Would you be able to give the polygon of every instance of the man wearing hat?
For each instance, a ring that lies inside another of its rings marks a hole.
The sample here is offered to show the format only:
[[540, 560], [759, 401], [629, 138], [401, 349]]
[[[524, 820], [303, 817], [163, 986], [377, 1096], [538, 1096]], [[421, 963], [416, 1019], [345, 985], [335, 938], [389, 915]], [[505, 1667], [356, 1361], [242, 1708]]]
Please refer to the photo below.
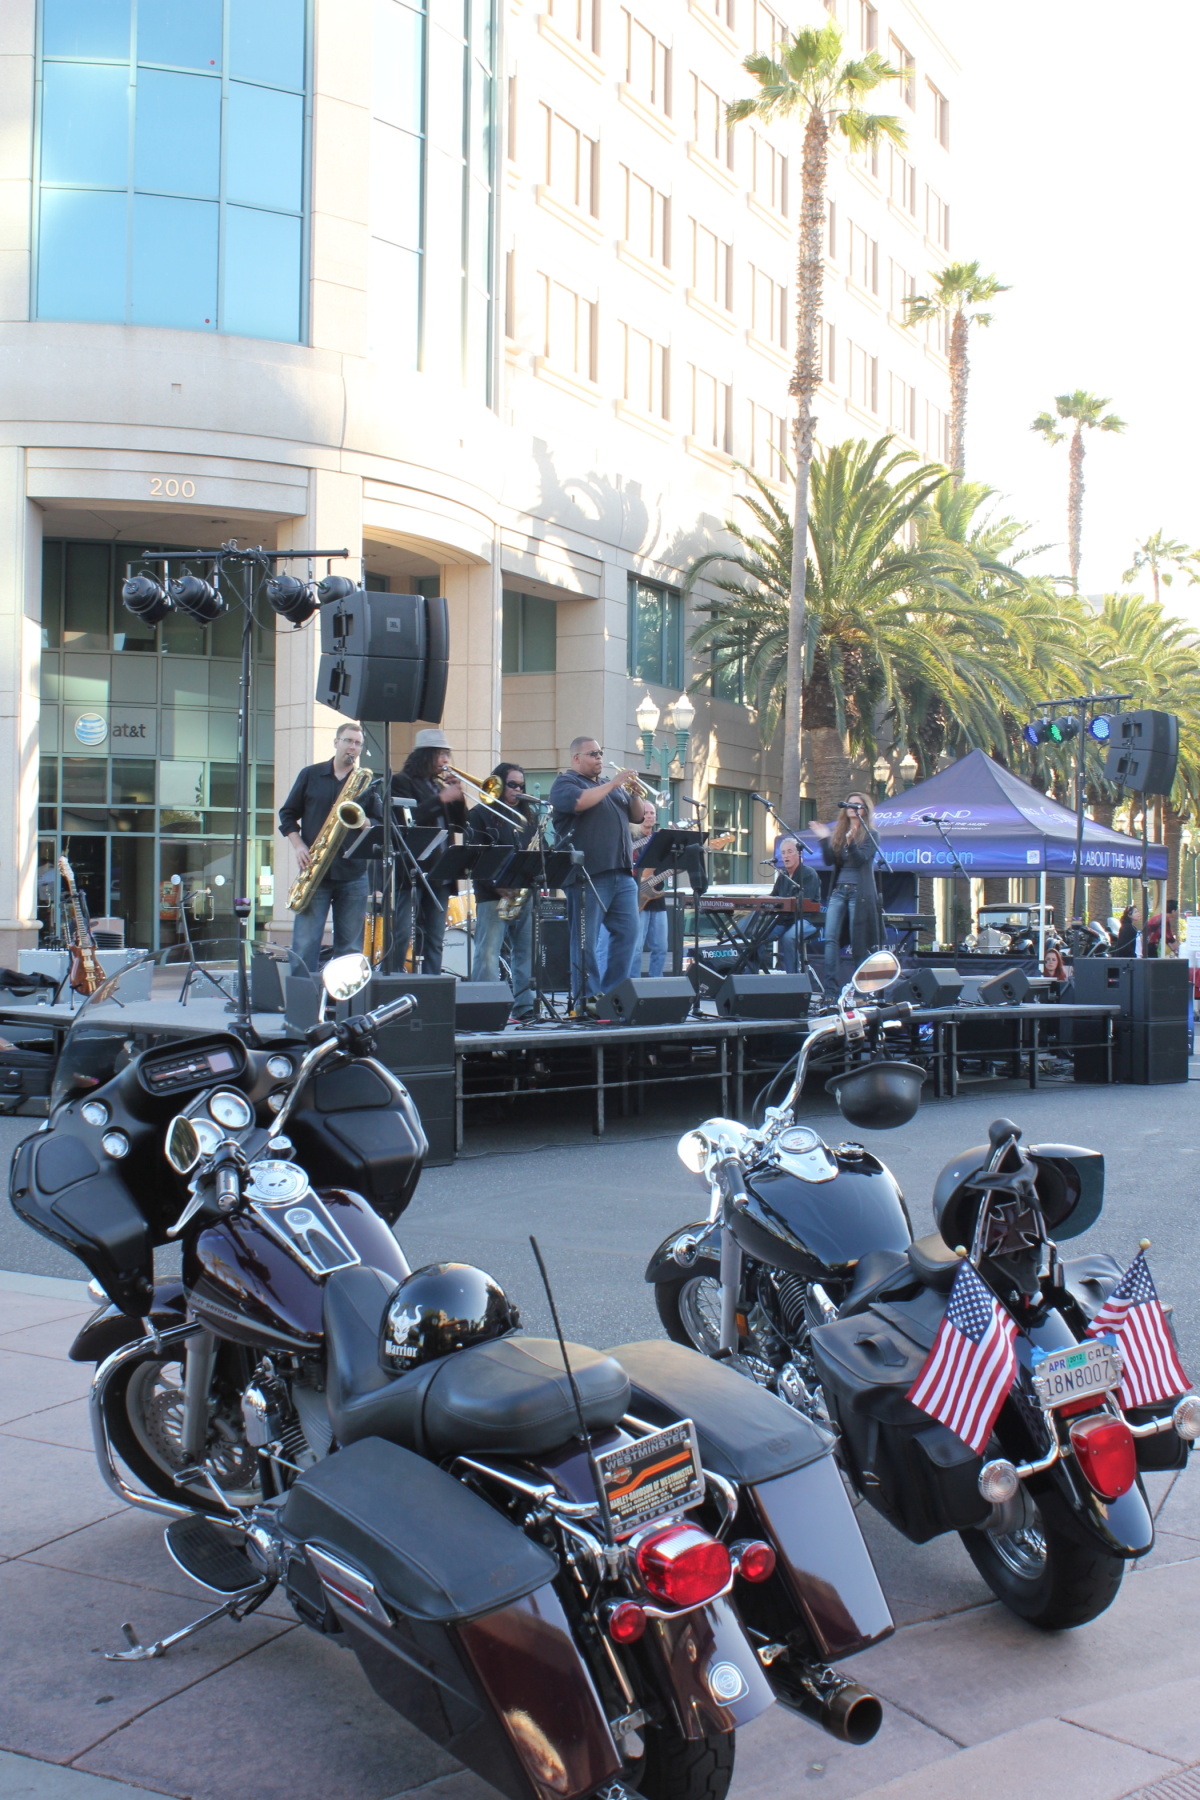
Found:
[[[466, 800], [461, 784], [453, 774], [443, 774], [452, 761], [450, 741], [439, 728], [425, 728], [416, 734], [411, 752], [401, 771], [393, 777], [392, 796], [417, 801], [410, 818], [414, 825], [443, 827], [448, 833], [466, 828]], [[451, 887], [434, 888], [432, 899], [425, 885], [413, 885], [402, 863], [397, 868], [398, 889], [395, 928], [397, 967], [403, 967], [413, 940], [423, 974], [441, 974], [447, 911]]]
[[[362, 862], [352, 862], [337, 856], [304, 910], [295, 915], [291, 948], [313, 975], [317, 974], [323, 933], [331, 908], [333, 918], [334, 956], [362, 950], [368, 887], [367, 870]], [[294, 850], [301, 873], [308, 868], [311, 858], [309, 846], [314, 843], [329, 816], [348, 777], [357, 766], [365, 738], [359, 723], [347, 720], [340, 724], [335, 735], [333, 759], [303, 768], [279, 812], [280, 830]], [[378, 817], [378, 804], [368, 792], [359, 798], [368, 816]]]

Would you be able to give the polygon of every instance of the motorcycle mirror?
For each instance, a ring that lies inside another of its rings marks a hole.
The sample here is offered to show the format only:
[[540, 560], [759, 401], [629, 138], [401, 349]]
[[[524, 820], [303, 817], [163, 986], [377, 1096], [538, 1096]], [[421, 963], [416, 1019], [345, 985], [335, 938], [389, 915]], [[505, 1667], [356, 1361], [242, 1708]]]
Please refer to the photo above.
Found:
[[372, 975], [371, 965], [366, 956], [360, 953], [351, 953], [333, 959], [326, 964], [322, 972], [322, 982], [328, 996], [337, 1002], [349, 999], [367, 985]]
[[899, 961], [890, 951], [883, 950], [874, 953], [863, 961], [855, 971], [852, 978], [852, 986], [859, 994], [875, 994], [881, 992], [893, 983], [901, 973]]
[[677, 1151], [680, 1160], [689, 1171], [697, 1175], [703, 1173], [708, 1152], [708, 1147], [702, 1136], [697, 1131], [689, 1131], [678, 1140]]
[[199, 1136], [192, 1121], [184, 1115], [178, 1115], [172, 1121], [168, 1129], [165, 1150], [166, 1156], [172, 1167], [181, 1175], [188, 1175], [201, 1160], [202, 1152]]

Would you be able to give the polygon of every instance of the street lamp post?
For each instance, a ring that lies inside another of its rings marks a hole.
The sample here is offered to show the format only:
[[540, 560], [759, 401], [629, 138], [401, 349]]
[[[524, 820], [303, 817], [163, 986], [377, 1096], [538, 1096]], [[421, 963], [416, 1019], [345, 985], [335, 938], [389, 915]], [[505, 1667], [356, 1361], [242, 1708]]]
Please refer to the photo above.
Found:
[[887, 759], [881, 755], [877, 760], [872, 771], [875, 787], [875, 800], [882, 800], [888, 796], [891, 777], [891, 767]]
[[669, 782], [672, 765], [678, 762], [680, 778], [684, 774], [691, 726], [695, 715], [695, 708], [686, 694], [682, 693], [668, 710], [666, 723], [668, 732], [674, 732], [674, 742], [656, 743], [655, 736], [661, 716], [659, 708], [647, 691], [636, 710], [636, 718], [643, 752], [644, 766], [648, 771], [657, 763], [662, 788], [669, 794]]
[[899, 773], [903, 781], [905, 792], [913, 787], [919, 769], [919, 765], [911, 750], [907, 750], [899, 765]]

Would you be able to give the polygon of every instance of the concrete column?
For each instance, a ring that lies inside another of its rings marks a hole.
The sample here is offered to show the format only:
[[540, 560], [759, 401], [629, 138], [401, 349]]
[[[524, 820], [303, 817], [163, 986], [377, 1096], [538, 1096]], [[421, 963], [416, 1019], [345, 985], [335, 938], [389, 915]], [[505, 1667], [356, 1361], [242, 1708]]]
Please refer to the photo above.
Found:
[[25, 453], [20, 447], [0, 448], [0, 637], [0, 816], [11, 821], [10, 832], [0, 843], [0, 964], [16, 967], [18, 951], [37, 943], [36, 891], [41, 551], [41, 513], [25, 496]]
[[486, 565], [444, 565], [442, 572], [443, 591], [448, 601], [450, 654], [450, 671], [442, 726], [453, 747], [455, 763], [482, 780], [499, 759], [501, 747], [501, 627], [502, 593], [499, 555]]
[[33, 124], [36, 0], [5, 0], [0, 7], [0, 113], [5, 125], [0, 137], [0, 321], [23, 321], [29, 317], [30, 267], [30, 233], [32, 213], [32, 185], [29, 147]]
[[[319, 616], [298, 630], [280, 618], [277, 624], [275, 730], [275, 805], [277, 811], [303, 766], [332, 756], [333, 738], [341, 717], [314, 699], [320, 652]], [[316, 469], [310, 472], [308, 514], [279, 525], [276, 548], [348, 548], [352, 561], [333, 564], [333, 572], [358, 578], [362, 536], [362, 485], [360, 476]], [[289, 942], [293, 916], [286, 907], [286, 894], [299, 871], [293, 852], [276, 831], [275, 895], [271, 934], [276, 941]], [[286, 565], [297, 575], [307, 575], [306, 564]], [[323, 576], [326, 567], [322, 561], [314, 572]]]
[[603, 564], [599, 599], [564, 607], [560, 610], [557, 641], [556, 724], [558, 767], [568, 767], [570, 742], [577, 736], [593, 735], [616, 762], [636, 751], [636, 728], [630, 725], [628, 715], [630, 689], [626, 671], [627, 644], [628, 570], [614, 562]]

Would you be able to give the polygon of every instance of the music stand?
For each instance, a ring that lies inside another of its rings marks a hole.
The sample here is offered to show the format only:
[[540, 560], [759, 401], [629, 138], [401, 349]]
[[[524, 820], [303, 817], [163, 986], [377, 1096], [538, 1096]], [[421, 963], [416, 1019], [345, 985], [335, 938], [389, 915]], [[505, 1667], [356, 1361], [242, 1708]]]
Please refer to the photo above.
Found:
[[433, 888], [448, 886], [460, 880], [476, 874], [476, 866], [487, 847], [478, 845], [449, 845], [444, 848], [428, 872], [428, 881]]

